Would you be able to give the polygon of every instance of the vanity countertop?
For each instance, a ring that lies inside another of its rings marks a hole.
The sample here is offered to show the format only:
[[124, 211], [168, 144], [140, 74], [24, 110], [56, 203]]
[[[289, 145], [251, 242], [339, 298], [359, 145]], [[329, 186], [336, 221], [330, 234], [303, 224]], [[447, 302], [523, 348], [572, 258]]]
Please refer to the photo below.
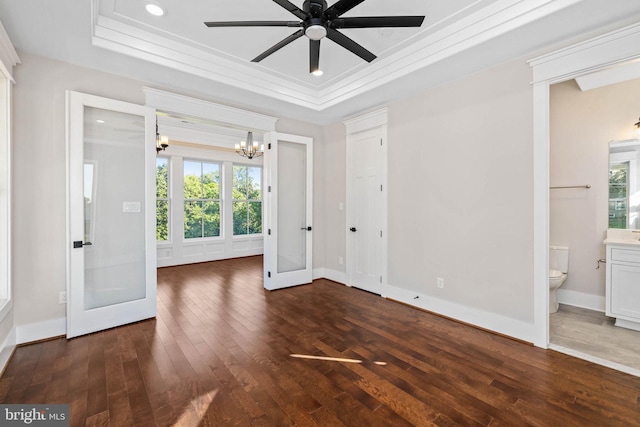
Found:
[[606, 245], [617, 245], [636, 246], [640, 246], [640, 230], [609, 229], [607, 232], [606, 238], [603, 243]]
[[614, 239], [606, 238], [603, 243], [606, 245], [614, 245], [633, 246], [640, 247], [640, 240], [638, 239], [634, 240], [628, 239], [618, 239], [612, 238]]

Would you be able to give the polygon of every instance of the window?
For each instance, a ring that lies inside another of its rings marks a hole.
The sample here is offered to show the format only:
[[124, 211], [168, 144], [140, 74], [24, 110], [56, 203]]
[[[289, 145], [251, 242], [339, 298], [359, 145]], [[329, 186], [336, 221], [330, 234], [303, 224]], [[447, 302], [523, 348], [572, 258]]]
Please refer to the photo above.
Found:
[[257, 234], [262, 233], [262, 195], [261, 190], [262, 178], [262, 167], [237, 166], [233, 166], [233, 234], [238, 235]]
[[221, 167], [219, 163], [215, 163], [199, 161], [190, 161], [184, 160], [184, 235], [185, 239], [220, 236], [220, 214], [221, 210], [220, 189], [220, 173]]
[[627, 229], [627, 224], [628, 211], [627, 206], [629, 181], [628, 183], [629, 167], [629, 162], [624, 163], [611, 164], [609, 172], [609, 228]]
[[169, 214], [170, 210], [169, 187], [169, 158], [157, 157], [156, 162], [156, 239], [159, 241], [165, 241], [169, 240]]

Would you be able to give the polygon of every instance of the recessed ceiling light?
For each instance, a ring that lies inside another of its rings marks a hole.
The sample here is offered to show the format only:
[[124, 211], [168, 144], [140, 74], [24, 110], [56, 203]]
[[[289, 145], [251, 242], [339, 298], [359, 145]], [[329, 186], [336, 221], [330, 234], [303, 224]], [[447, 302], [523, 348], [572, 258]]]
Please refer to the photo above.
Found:
[[96, 121], [97, 123], [101, 123], [101, 124], [105, 123], [105, 121], [101, 119], [97, 119]]
[[315, 70], [311, 73], [315, 76], [321, 76], [323, 75], [323, 71], [318, 69], [319, 70]]
[[160, 6], [156, 4], [152, 3], [148, 3], [145, 7], [148, 13], [149, 13], [155, 16], [163, 16], [166, 14], [165, 13], [164, 9]]

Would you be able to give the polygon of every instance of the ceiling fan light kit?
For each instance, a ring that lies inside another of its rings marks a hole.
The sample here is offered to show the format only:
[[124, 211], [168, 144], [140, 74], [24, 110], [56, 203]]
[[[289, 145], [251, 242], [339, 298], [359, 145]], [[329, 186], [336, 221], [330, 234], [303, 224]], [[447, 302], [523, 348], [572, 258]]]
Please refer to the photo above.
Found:
[[288, 0], [272, 0], [276, 3], [300, 19], [302, 21], [245, 21], [205, 22], [206, 27], [257, 27], [262, 26], [299, 27], [297, 31], [276, 44], [252, 60], [252, 62], [259, 62], [304, 35], [309, 39], [310, 65], [310, 74], [321, 75], [319, 64], [320, 52], [320, 41], [326, 37], [346, 49], [368, 62], [373, 61], [377, 56], [350, 38], [337, 30], [342, 29], [394, 27], [420, 27], [424, 20], [425, 16], [392, 16], [370, 17], [349, 17], [341, 18], [342, 15], [366, 0], [339, 0], [328, 8], [326, 0], [304, 0], [302, 10]]

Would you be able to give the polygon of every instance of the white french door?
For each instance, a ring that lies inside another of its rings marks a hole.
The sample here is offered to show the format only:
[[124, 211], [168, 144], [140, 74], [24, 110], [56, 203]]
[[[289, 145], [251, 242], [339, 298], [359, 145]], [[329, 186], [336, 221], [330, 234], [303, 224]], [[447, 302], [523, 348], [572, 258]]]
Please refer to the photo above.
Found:
[[67, 278], [67, 338], [89, 333], [153, 317], [156, 313], [155, 182], [155, 110], [142, 106], [76, 92], [68, 91], [67, 96], [67, 167], [68, 197], [67, 234], [68, 253]]
[[312, 216], [313, 142], [311, 138], [273, 132], [266, 135], [267, 143], [264, 167], [266, 188], [263, 231], [265, 235], [264, 256], [264, 288], [271, 290], [308, 283], [312, 282], [312, 239], [313, 231]]

